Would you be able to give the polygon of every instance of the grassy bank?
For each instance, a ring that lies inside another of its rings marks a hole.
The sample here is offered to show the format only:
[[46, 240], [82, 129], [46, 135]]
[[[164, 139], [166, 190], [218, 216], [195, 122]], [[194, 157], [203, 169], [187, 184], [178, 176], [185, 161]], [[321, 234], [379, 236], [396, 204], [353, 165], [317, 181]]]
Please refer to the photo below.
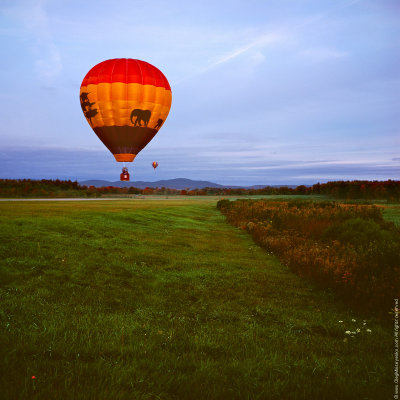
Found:
[[0, 379], [3, 399], [337, 399], [383, 399], [393, 395], [392, 328], [353, 313], [330, 294], [316, 289], [310, 283], [295, 275], [255, 244], [247, 233], [227, 224], [211, 199], [157, 201], [0, 203], [1, 240], [0, 297]]

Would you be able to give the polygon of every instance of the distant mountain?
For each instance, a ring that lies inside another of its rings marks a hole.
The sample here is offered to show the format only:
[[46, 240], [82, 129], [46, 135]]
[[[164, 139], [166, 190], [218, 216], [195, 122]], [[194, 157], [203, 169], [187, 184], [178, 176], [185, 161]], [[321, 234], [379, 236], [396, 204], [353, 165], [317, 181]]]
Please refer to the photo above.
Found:
[[190, 179], [182, 178], [175, 178], [177, 179], [164, 180], [154, 181], [156, 182], [136, 181], [129, 182], [123, 181], [115, 181], [113, 182], [101, 180], [91, 180], [79, 182], [82, 185], [100, 187], [106, 186], [125, 187], [135, 187], [141, 189], [148, 187], [157, 188], [166, 187], [164, 188], [179, 189], [179, 190], [188, 188], [191, 189], [210, 187], [221, 188], [225, 186], [214, 183], [206, 181], [195, 181]]
[[297, 185], [261, 185], [245, 186], [223, 185], [207, 181], [199, 181], [183, 178], [175, 178], [177, 179], [161, 180], [153, 182], [137, 181], [130, 182], [122, 181], [116, 181], [112, 182], [103, 180], [90, 180], [78, 182], [82, 185], [100, 187], [112, 186], [117, 187], [135, 187], [141, 189], [148, 187], [155, 188], [159, 188], [163, 187], [167, 188], [180, 190], [189, 188], [190, 189], [201, 189], [206, 187], [213, 188], [234, 188], [257, 189], [263, 188], [267, 186], [278, 187], [286, 186], [294, 189]]

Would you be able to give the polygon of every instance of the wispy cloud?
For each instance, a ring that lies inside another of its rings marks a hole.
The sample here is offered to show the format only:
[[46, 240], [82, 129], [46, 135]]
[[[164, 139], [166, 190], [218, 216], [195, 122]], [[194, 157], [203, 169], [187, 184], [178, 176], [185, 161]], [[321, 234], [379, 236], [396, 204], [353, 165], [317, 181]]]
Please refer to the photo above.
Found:
[[262, 51], [265, 47], [277, 44], [284, 40], [285, 36], [282, 32], [270, 32], [272, 33], [263, 34], [256, 37], [249, 41], [248, 43], [236, 48], [217, 57], [212, 62], [188, 76], [176, 82], [178, 83], [202, 74], [207, 72], [223, 64], [230, 62], [239, 57], [253, 50], [253, 53], [250, 59], [252, 63], [259, 63], [264, 61], [265, 57]]
[[48, 18], [45, 6], [45, 0], [38, 0], [34, 6], [28, 24], [36, 40], [34, 47], [34, 51], [37, 57], [35, 63], [37, 75], [39, 79], [45, 81], [52, 80], [58, 76], [62, 69], [61, 56], [59, 50], [55, 44], [48, 26]]
[[32, 2], [20, 2], [10, 8], [5, 10], [5, 13], [8, 17], [18, 21], [23, 24], [26, 39], [30, 44], [31, 50], [35, 58], [35, 70], [37, 78], [44, 84], [50, 84], [60, 73], [62, 69], [62, 61], [60, 52], [54, 40], [49, 27], [49, 20], [46, 8], [46, 0], [37, 0]]
[[283, 40], [283, 36], [276, 33], [268, 33], [270, 34], [265, 34], [257, 38], [249, 43], [226, 54], [207, 67], [207, 70], [215, 67], [219, 65], [230, 61], [247, 52], [251, 49], [258, 48], [262, 48], [268, 45], [275, 44]]
[[[175, 85], [199, 75], [201, 75], [213, 69], [222, 65], [233, 61], [244, 55], [249, 55], [248, 59], [251, 64], [261, 64], [266, 58], [263, 51], [266, 47], [281, 44], [285, 42], [290, 42], [294, 37], [299, 35], [308, 27], [319, 24], [325, 19], [342, 9], [349, 8], [361, 0], [351, 0], [339, 6], [335, 6], [328, 8], [325, 12], [306, 18], [302, 18], [296, 22], [288, 21], [280, 25], [280, 27], [270, 32], [257, 35], [244, 44], [238, 47], [233, 45], [232, 49], [214, 58], [212, 62], [189, 75], [177, 80]], [[348, 52], [326, 47], [317, 47], [303, 50], [300, 53], [317, 62], [338, 58], [346, 57]]]

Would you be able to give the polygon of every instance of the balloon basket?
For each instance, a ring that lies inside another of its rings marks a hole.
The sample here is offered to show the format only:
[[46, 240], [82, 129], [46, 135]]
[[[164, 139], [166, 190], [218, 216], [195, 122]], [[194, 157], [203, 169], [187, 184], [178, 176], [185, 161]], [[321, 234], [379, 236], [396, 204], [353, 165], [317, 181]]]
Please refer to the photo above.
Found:
[[128, 181], [130, 180], [130, 176], [127, 168], [125, 166], [122, 170], [122, 173], [120, 175], [120, 181]]

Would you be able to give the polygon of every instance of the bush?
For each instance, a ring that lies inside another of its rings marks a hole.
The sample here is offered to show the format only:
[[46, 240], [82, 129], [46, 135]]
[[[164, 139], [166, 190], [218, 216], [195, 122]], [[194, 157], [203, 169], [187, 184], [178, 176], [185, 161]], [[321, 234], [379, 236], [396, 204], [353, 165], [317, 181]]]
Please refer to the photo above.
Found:
[[233, 204], [230, 200], [224, 199], [217, 201], [217, 209], [221, 210], [223, 209], [225, 210], [230, 207], [231, 204]]

